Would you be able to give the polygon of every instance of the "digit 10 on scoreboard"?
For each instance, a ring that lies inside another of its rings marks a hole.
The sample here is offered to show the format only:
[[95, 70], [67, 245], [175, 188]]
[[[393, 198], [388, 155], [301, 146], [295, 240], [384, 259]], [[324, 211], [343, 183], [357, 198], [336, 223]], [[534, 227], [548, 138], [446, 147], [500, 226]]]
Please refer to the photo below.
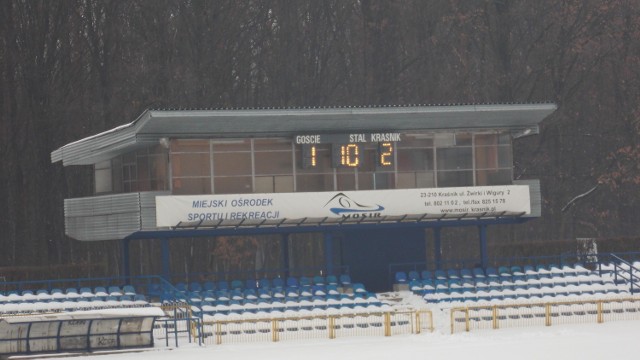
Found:
[[[332, 167], [337, 168], [341, 167], [346, 168], [357, 168], [361, 166], [365, 160], [363, 146], [359, 143], [347, 143], [345, 144], [331, 143], [331, 150]], [[380, 142], [377, 147], [375, 163], [376, 167], [393, 167], [394, 163], [394, 155], [395, 147], [393, 142]], [[319, 147], [323, 145], [302, 144], [303, 162], [303, 168], [313, 168], [318, 166]]]

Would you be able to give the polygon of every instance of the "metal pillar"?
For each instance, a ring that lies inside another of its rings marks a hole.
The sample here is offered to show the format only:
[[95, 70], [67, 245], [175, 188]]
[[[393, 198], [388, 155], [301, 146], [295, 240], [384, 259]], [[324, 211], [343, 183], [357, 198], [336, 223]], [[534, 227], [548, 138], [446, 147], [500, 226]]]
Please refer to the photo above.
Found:
[[334, 275], [333, 264], [333, 237], [331, 233], [325, 231], [324, 236], [324, 255], [326, 274], [324, 275]]
[[488, 265], [487, 242], [487, 225], [478, 225], [479, 234], [480, 246], [480, 254], [481, 266], [485, 269]]
[[289, 277], [289, 270], [290, 266], [289, 259], [289, 233], [283, 233], [281, 239], [281, 252], [282, 266], [284, 273], [284, 275], [283, 273], [285, 279]]
[[442, 227], [434, 227], [433, 229], [434, 243], [434, 257], [437, 271], [442, 269], [442, 256], [441, 231]]
[[126, 238], [124, 238], [121, 245], [122, 249], [121, 248], [122, 254], [122, 266], [123, 274], [125, 278], [125, 283], [128, 284], [130, 283], [130, 275], [131, 277], [130, 268], [130, 239]]
[[171, 283], [170, 259], [169, 238], [163, 237], [161, 238], [162, 260], [162, 277], [167, 281]]

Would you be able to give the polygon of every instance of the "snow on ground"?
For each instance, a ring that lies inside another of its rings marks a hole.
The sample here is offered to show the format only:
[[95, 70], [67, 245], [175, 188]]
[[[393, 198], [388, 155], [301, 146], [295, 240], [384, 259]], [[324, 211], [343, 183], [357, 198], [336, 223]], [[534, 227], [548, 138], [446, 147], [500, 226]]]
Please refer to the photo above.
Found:
[[640, 321], [621, 321], [599, 324], [563, 325], [547, 327], [534, 327], [515, 329], [485, 330], [451, 335], [440, 331], [420, 334], [389, 337], [361, 337], [320, 340], [292, 341], [285, 342], [217, 345], [211, 345], [207, 347], [187, 346], [171, 349], [155, 349], [142, 352], [92, 356], [84, 356], [85, 359], [106, 360], [116, 359], [157, 360], [171, 359], [190, 360], [210, 359], [257, 360], [277, 359], [282, 360], [307, 360], [348, 359], [352, 360], [395, 359], [555, 359], [569, 360], [626, 359], [638, 358], [640, 348], [636, 345], [640, 334]]

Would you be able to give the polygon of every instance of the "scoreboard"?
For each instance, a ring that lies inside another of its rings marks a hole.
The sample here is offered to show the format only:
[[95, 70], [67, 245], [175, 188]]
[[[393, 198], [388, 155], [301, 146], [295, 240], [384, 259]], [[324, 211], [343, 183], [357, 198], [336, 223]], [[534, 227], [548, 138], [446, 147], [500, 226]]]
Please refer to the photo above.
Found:
[[318, 166], [318, 154], [320, 146], [330, 146], [332, 167], [337, 168], [357, 168], [361, 166], [363, 162], [364, 144], [377, 144], [376, 155], [376, 166], [384, 168], [394, 166], [395, 143], [402, 140], [401, 134], [397, 132], [381, 132], [379, 133], [361, 133], [339, 134], [315, 134], [297, 135], [294, 139], [295, 144], [302, 146], [303, 168], [308, 169]]

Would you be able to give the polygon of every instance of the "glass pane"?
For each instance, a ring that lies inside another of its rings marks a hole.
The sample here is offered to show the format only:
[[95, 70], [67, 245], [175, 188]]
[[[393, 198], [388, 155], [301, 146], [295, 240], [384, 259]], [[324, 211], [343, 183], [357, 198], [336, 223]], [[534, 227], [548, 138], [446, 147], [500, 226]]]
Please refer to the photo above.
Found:
[[415, 188], [416, 188], [416, 182], [415, 173], [411, 172], [406, 172], [404, 173], [398, 173], [397, 176], [397, 184], [396, 188], [400, 189]]
[[480, 170], [476, 172], [476, 186], [497, 185], [508, 185], [512, 184], [512, 174], [510, 169], [502, 169], [498, 170]]
[[173, 189], [172, 193], [177, 195], [198, 194], [211, 194], [210, 180], [207, 176], [207, 178], [173, 178]]
[[229, 194], [252, 193], [252, 182], [250, 176], [240, 176], [236, 177], [214, 177], [214, 188], [216, 194]]
[[430, 188], [435, 187], [435, 172], [431, 171], [426, 171], [428, 172], [417, 172], [416, 175], [416, 187], [419, 188]]
[[334, 191], [333, 180], [333, 174], [312, 174], [310, 175], [297, 175], [296, 182], [296, 192], [305, 192], [328, 191]]
[[254, 139], [254, 151], [277, 150], [285, 150], [290, 152], [292, 148], [292, 141], [289, 139]]
[[446, 170], [467, 169], [472, 169], [472, 147], [452, 147], [450, 148], [440, 148], [436, 149], [437, 153], [437, 165], [438, 169]]
[[455, 136], [455, 141], [456, 139], [455, 145], [458, 146], [471, 146], [472, 144], [472, 134], [470, 133], [456, 133]]
[[439, 171], [437, 175], [438, 177], [438, 187], [454, 187], [469, 186], [473, 186], [473, 171]]
[[171, 160], [172, 164], [172, 177], [195, 176], [210, 176], [210, 166], [209, 153], [185, 153], [181, 154], [172, 154]]
[[427, 149], [399, 149], [397, 156], [398, 167], [398, 171], [433, 170], [433, 151], [432, 147]]
[[503, 168], [510, 168], [513, 166], [512, 155], [512, 150], [511, 146], [499, 146], [498, 149], [498, 167]]
[[274, 180], [272, 176], [262, 176], [260, 177], [256, 176], [255, 179], [255, 187], [254, 192], [257, 193], [273, 193], [274, 191]]
[[475, 146], [496, 146], [497, 144], [497, 134], [479, 134], [475, 136]]
[[355, 181], [355, 174], [351, 173], [353, 174], [338, 174], [336, 178], [337, 178], [337, 190], [339, 191], [356, 190]]
[[374, 184], [374, 178], [375, 174], [372, 172], [358, 172], [358, 190], [371, 190], [375, 189]]
[[170, 146], [171, 152], [188, 152], [192, 153], [197, 152], [202, 152], [209, 153], [209, 140], [203, 139], [171, 139]]
[[214, 153], [214, 176], [247, 175], [252, 175], [251, 153], [230, 152], [232, 153]]
[[494, 169], [498, 167], [498, 154], [496, 146], [481, 146], [475, 148], [475, 165], [476, 169]]
[[375, 174], [375, 189], [392, 189], [396, 188], [395, 177], [396, 177], [394, 173], [384, 172], [379, 172]]
[[274, 179], [274, 192], [278, 193], [287, 192], [293, 192], [294, 190], [294, 185], [293, 176], [275, 176]]
[[414, 134], [412, 135], [408, 134], [402, 137], [402, 141], [396, 143], [397, 148], [424, 148], [433, 147], [434, 142], [433, 138], [433, 134]]
[[227, 140], [212, 140], [212, 147], [214, 152], [224, 152], [247, 151], [251, 151], [251, 146], [250, 139], [231, 139]]
[[101, 169], [95, 169], [95, 193], [101, 193], [108, 192], [112, 191], [112, 175], [111, 168], [105, 168]]
[[264, 174], [293, 174], [293, 161], [291, 152], [275, 151], [270, 152], [255, 152], [255, 175]]

